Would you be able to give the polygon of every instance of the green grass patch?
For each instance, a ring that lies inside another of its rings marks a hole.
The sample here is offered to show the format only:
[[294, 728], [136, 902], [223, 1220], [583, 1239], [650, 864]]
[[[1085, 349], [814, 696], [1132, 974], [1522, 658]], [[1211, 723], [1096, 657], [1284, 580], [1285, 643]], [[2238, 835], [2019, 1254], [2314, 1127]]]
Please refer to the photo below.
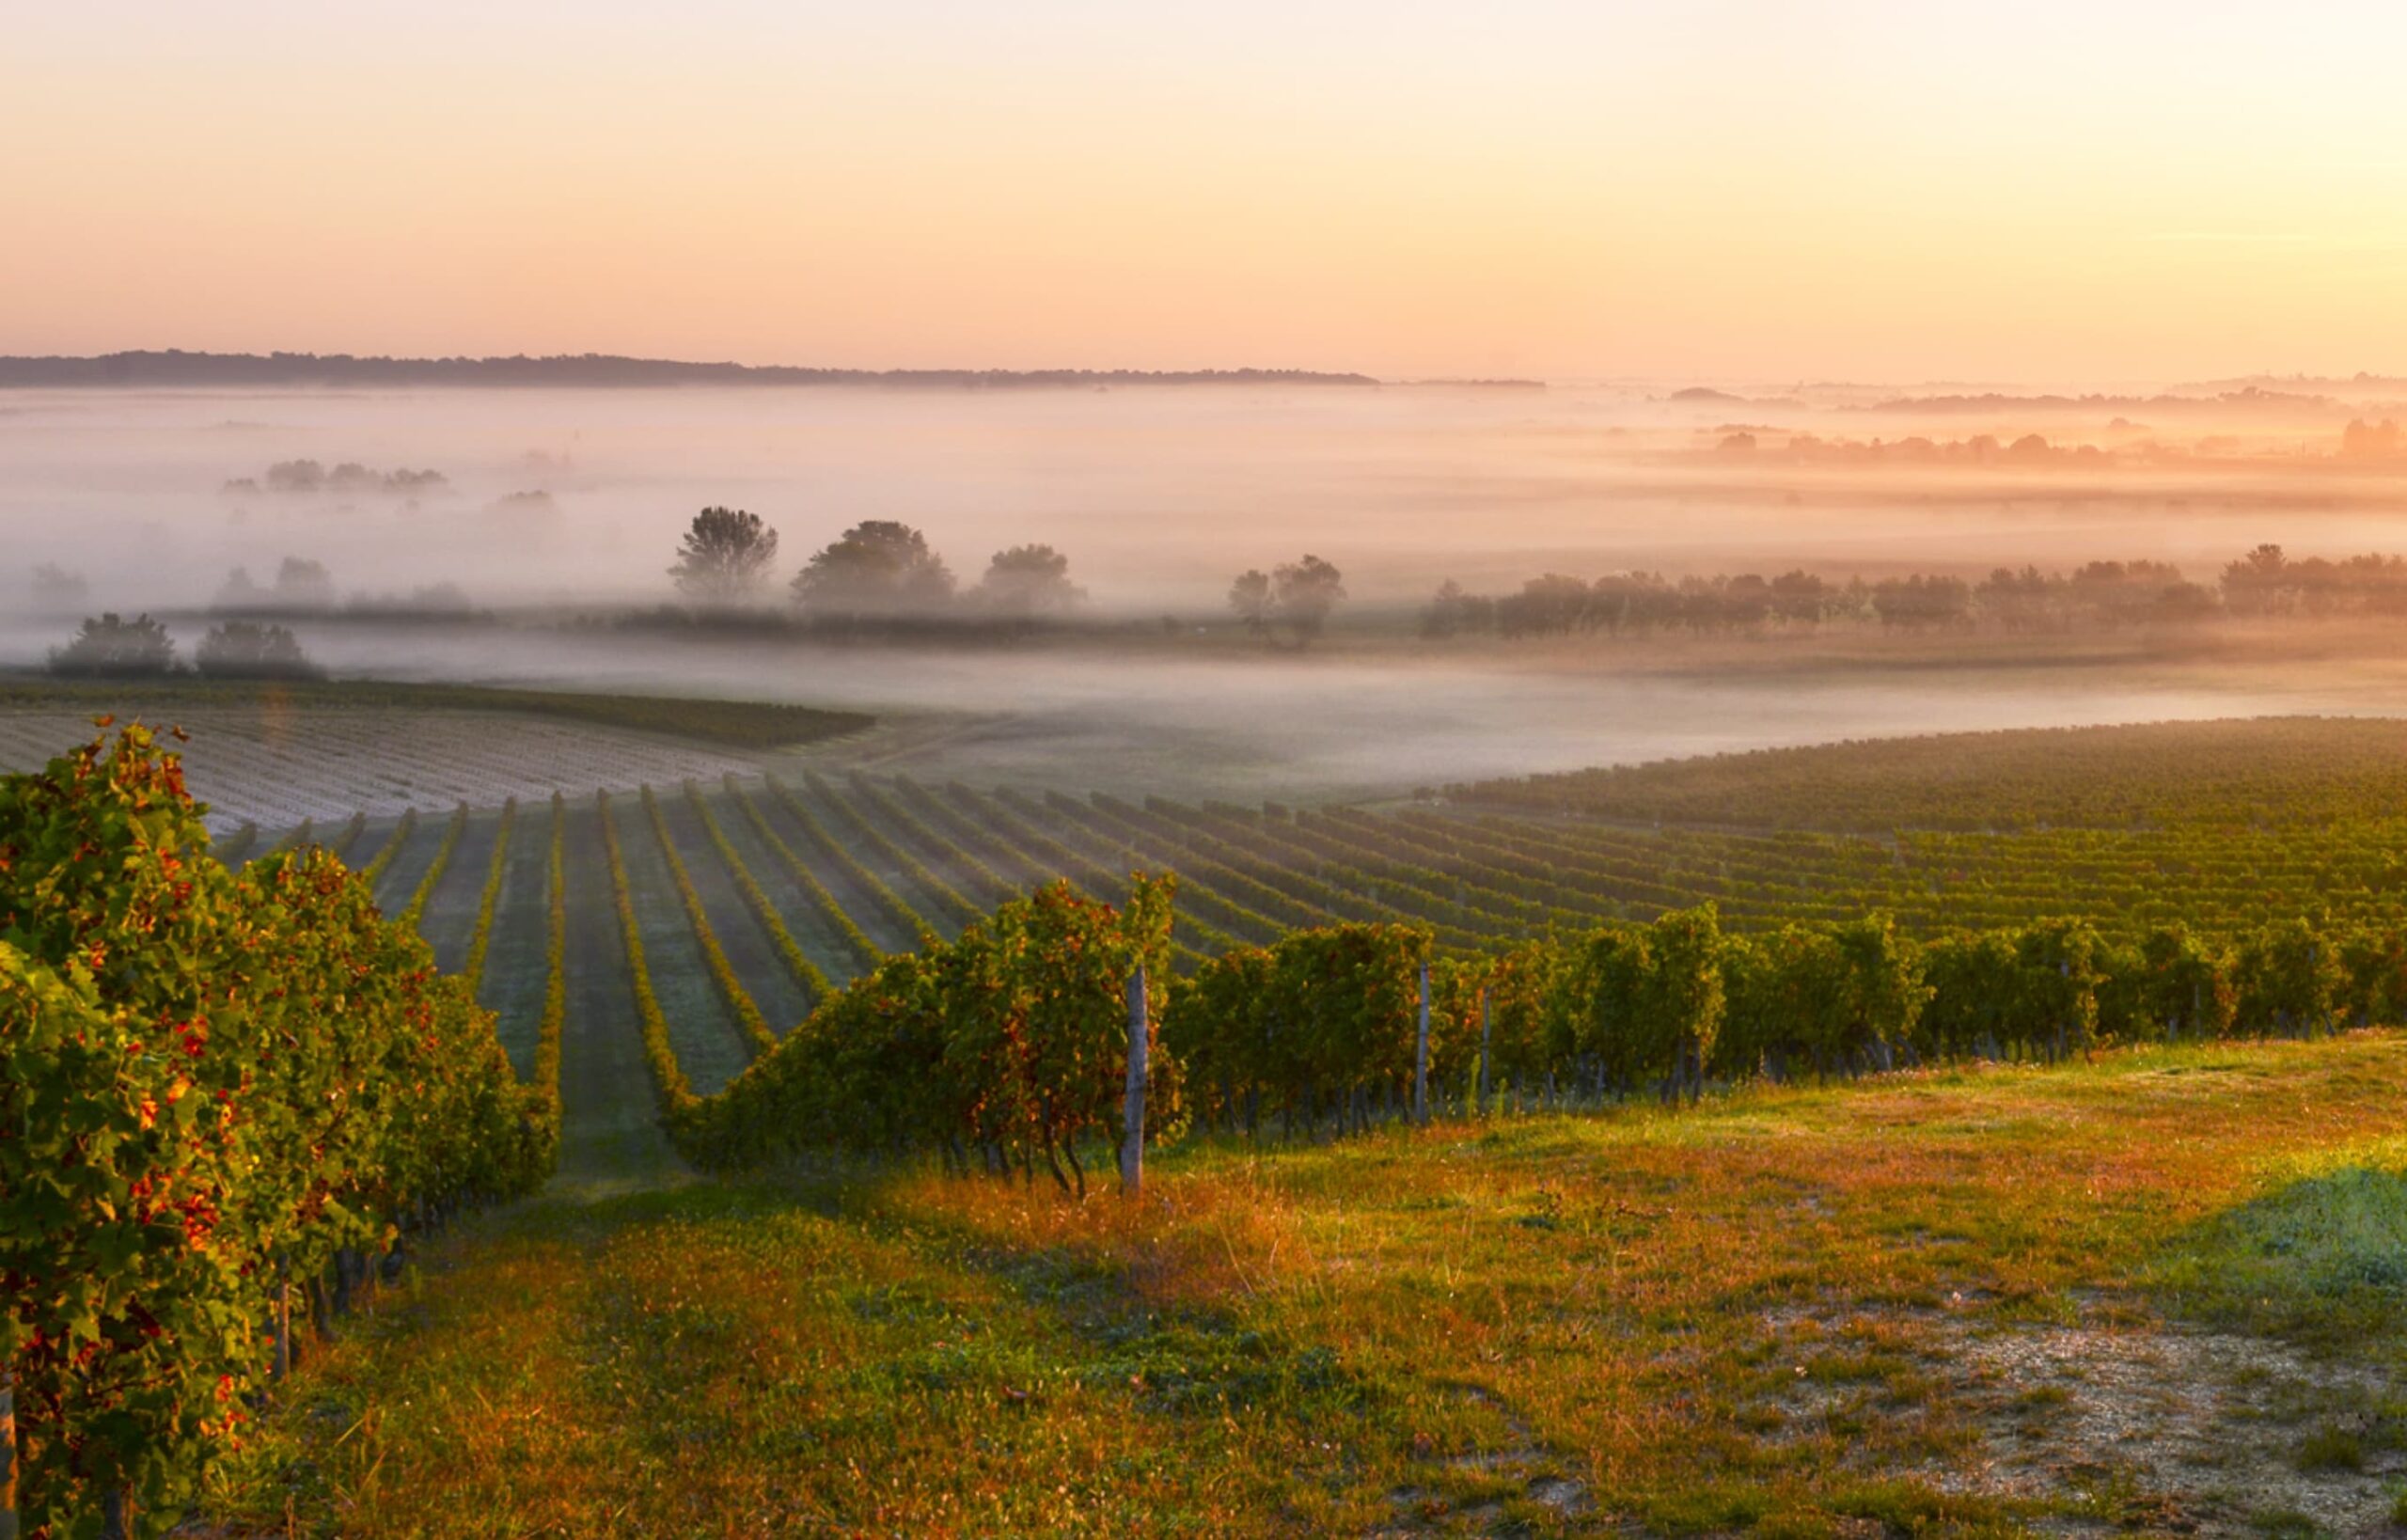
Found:
[[2354, 1471], [2363, 1469], [2366, 1464], [2364, 1443], [2354, 1431], [2326, 1423], [2307, 1437], [2301, 1444], [2293, 1462], [2304, 1471]]
[[2292, 1175], [2294, 1165], [2277, 1171], [2269, 1191], [2209, 1218], [2178, 1239], [2157, 1278], [2186, 1311], [2215, 1319], [2337, 1343], [2400, 1336], [2402, 1310], [2407, 1310], [2407, 1150], [2390, 1142], [2329, 1156], [2350, 1162], [2309, 1175]]

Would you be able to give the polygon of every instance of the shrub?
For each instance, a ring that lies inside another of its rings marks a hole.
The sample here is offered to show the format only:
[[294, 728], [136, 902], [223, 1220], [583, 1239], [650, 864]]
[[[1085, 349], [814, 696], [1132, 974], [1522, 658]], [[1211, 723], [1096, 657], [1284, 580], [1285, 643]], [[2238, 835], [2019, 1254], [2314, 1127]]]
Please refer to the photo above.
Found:
[[322, 670], [308, 659], [297, 638], [286, 626], [230, 620], [211, 629], [195, 651], [196, 667], [203, 676], [219, 679], [314, 679], [322, 676]]
[[49, 667], [53, 673], [72, 677], [120, 678], [162, 677], [178, 671], [174, 644], [163, 624], [145, 613], [128, 621], [113, 611], [84, 619], [75, 636], [64, 646], [49, 652]]

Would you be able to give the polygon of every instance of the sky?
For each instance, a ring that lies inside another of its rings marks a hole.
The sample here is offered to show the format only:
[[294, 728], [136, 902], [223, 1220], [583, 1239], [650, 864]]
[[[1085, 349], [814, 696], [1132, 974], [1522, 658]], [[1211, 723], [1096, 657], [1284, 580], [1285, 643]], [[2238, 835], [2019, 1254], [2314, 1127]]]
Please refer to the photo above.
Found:
[[0, 2], [0, 353], [88, 353], [140, 347], [439, 354], [583, 352], [861, 367], [1307, 367], [1388, 375], [2120, 382], [2270, 371], [2407, 370], [2407, 6], [1830, 0], [1826, 3], [1338, 0], [680, 1], [142, 4]]

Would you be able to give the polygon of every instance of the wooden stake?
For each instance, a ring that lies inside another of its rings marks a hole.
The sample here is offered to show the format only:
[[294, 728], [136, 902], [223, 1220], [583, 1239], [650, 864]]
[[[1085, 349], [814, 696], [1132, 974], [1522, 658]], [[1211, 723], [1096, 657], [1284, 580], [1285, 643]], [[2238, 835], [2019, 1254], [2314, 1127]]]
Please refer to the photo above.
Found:
[[280, 1260], [273, 1306], [274, 1332], [274, 1353], [272, 1366], [272, 1377], [280, 1381], [289, 1375], [291, 1366], [291, 1352], [290, 1286], [284, 1264]]
[[1416, 1124], [1425, 1124], [1428, 1119], [1427, 1079], [1429, 1050], [1431, 998], [1430, 966], [1425, 960], [1420, 965], [1418, 1024], [1413, 1095], [1413, 1120]]
[[1484, 1118], [1487, 1114], [1490, 1092], [1489, 1051], [1490, 1038], [1489, 992], [1484, 987], [1479, 996], [1481, 1029], [1480, 1048], [1476, 1087], [1476, 1113]]
[[1148, 1023], [1146, 972], [1141, 964], [1133, 972], [1127, 983], [1128, 1037], [1127, 1041], [1124, 1142], [1119, 1155], [1123, 1194], [1135, 1198], [1141, 1191], [1145, 1102], [1148, 1079]]
[[13, 1374], [0, 1368], [0, 1540], [17, 1540], [20, 1533], [16, 1501], [16, 1445], [13, 1406]]

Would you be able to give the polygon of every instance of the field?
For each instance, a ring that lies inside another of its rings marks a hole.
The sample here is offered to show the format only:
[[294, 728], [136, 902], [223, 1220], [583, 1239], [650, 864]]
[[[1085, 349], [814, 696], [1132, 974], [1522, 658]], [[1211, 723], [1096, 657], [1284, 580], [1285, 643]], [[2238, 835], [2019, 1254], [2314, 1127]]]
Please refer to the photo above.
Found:
[[[666, 781], [637, 795], [521, 799], [497, 868], [498, 809], [440, 806], [310, 825], [307, 833], [373, 873], [380, 901], [399, 914], [424, 889], [417, 920], [447, 966], [465, 956], [490, 897], [492, 945], [479, 983], [522, 1071], [531, 1069], [543, 1001], [550, 823], [564, 817], [566, 966], [578, 1005], [563, 1068], [571, 1096], [569, 1177], [600, 1175], [575, 1156], [580, 1107], [599, 1121], [649, 1116], [649, 1082], [624, 1073], [639, 1026], [600, 827], [612, 821], [647, 970], [697, 1092], [716, 1090], [754, 1051], [747, 1013], [781, 1036], [823, 996], [927, 929], [947, 936], [1008, 895], [1058, 876], [1111, 900], [1131, 870], [1175, 871], [1181, 883], [1177, 944], [1188, 960], [1331, 920], [1408, 919], [1431, 925], [1442, 949], [1468, 952], [1551, 929], [1569, 934], [1710, 900], [1739, 931], [1883, 909], [1921, 935], [2077, 913], [2120, 937], [2176, 921], [2226, 936], [2300, 916], [2396, 931], [2407, 910], [2407, 771], [2395, 758], [2396, 723], [2279, 723], [2284, 742], [2308, 746], [2279, 759], [2262, 753], [2266, 724], [2185, 727], [2179, 755], [2155, 727], [2073, 735], [2091, 754], [2066, 756], [2063, 736], [2042, 733], [1909, 743], [1884, 792], [1848, 746], [1795, 755], [1780, 817], [1831, 823], [1919, 783], [1925, 757], [1949, 746], [1997, 770], [1959, 788], [2032, 826], [1998, 833], [1900, 828], [1862, 835], [1627, 823], [1471, 800], [1377, 809], [1250, 808], [920, 783], [905, 776], [789, 774]], [[2106, 767], [2118, 755], [2127, 778], [2153, 766], [2157, 814], [2141, 819]], [[221, 853], [239, 862], [301, 832], [230, 838]], [[1701, 779], [1728, 775], [1724, 761], [1689, 763]]]
[[2110, 1055], [2093, 1066], [1904, 1076], [1867, 1089], [1751, 1091], [1681, 1117], [1647, 1110], [1449, 1124], [1272, 1154], [1211, 1143], [1169, 1157], [1141, 1207], [902, 1171], [833, 1171], [580, 1202], [551, 1200], [467, 1225], [435, 1248], [430, 1271], [322, 1361], [221, 1498], [234, 1532], [472, 1533], [508, 1512], [513, 1533], [1489, 1533], [2374, 1532], [2389, 1521], [2407, 1441], [2395, 1290], [2407, 1193], [2396, 1172], [2407, 1057], [2386, 1033], [2333, 1042]]
[[870, 721], [858, 715], [750, 703], [391, 684], [72, 684], [21, 679], [0, 684], [0, 771], [38, 768], [66, 746], [87, 736], [96, 715], [134, 716], [186, 730], [185, 767], [194, 793], [211, 805], [212, 827], [247, 841], [246, 827], [288, 830], [306, 821], [340, 826], [356, 813], [394, 817], [412, 806], [446, 809], [464, 802], [497, 808], [507, 800], [566, 789], [580, 792], [755, 769], [765, 751], [857, 731]]
[[1454, 790], [1465, 801], [1625, 821], [1880, 833], [1907, 829], [2259, 827], [2327, 824], [2395, 808], [2407, 789], [2407, 721], [2389, 718], [2272, 718], [1928, 735], [1741, 753], [1490, 781]]
[[[561, 1182], [615, 1186], [661, 1164], [627, 945], [602, 826], [609, 819], [643, 962], [683, 1071], [702, 1095], [725, 1084], [760, 1048], [747, 1016], [780, 1037], [826, 995], [927, 930], [946, 936], [1007, 896], [1057, 877], [1114, 900], [1134, 869], [1178, 873], [1182, 966], [1228, 948], [1336, 920], [1411, 920], [1431, 926], [1441, 949], [1466, 953], [1550, 930], [1569, 934], [1711, 900], [1738, 931], [1885, 909], [1920, 935], [2077, 914], [2123, 937], [2172, 921], [2226, 935], [2303, 916], [2384, 932], [2407, 924], [2407, 828], [2397, 723], [2334, 720], [1939, 738], [1900, 746], [1886, 788], [1850, 745], [1768, 758], [1787, 778], [1747, 798], [1795, 823], [1837, 823], [1922, 783], [1929, 757], [1950, 751], [1991, 770], [1959, 779], [1958, 793], [2033, 826], [2003, 832], [1896, 830], [1860, 835], [1629, 823], [1528, 809], [1517, 783], [1435, 806], [1251, 808], [920, 783], [898, 775], [735, 774], [663, 781], [634, 794], [520, 797], [504, 833], [500, 808], [429, 803], [228, 838], [220, 854], [237, 864], [292, 839], [314, 839], [370, 873], [387, 913], [412, 911], [443, 966], [458, 967], [481, 925], [491, 937], [477, 983], [521, 1073], [532, 1074], [547, 990], [552, 822], [562, 818], [564, 966], [571, 1000], [561, 1070], [569, 1117]], [[544, 773], [628, 774], [640, 764], [608, 757]], [[2114, 768], [2129, 782], [2150, 774], [2154, 814], [2143, 819]], [[1732, 762], [1707, 760], [1680, 766], [1712, 789]]]
[[[2116, 937], [2176, 920], [2218, 936], [2295, 918], [2395, 933], [2407, 874], [2396, 723], [2309, 721], [1938, 739], [1896, 746], [1887, 781], [1861, 746], [1659, 768], [1582, 800], [1507, 783], [1412, 805], [1235, 808], [792, 768], [244, 831], [219, 847], [232, 864], [300, 837], [333, 846], [479, 990], [521, 1076], [543, 1075], [556, 1040], [564, 1136], [549, 1197], [455, 1227], [426, 1251], [429, 1266], [310, 1370], [214, 1500], [224, 1532], [475, 1533], [505, 1508], [527, 1532], [581, 1532], [607, 1514], [619, 1532], [2006, 1532], [2037, 1528], [2356, 1533], [2388, 1521], [2407, 1460], [2397, 1301], [2407, 1241], [2398, 1111], [2407, 1069], [2394, 1035], [2125, 1051], [2053, 1069], [1974, 1064], [1826, 1090], [1759, 1085], [1719, 1092], [1690, 1116], [1622, 1105], [1537, 1114], [1540, 1088], [1511, 1087], [1499, 1110], [1350, 1140], [1190, 1139], [1168, 1152], [1141, 1208], [889, 1163], [707, 1182], [684, 1167], [656, 1125], [648, 1018], [697, 1093], [714, 1092], [847, 980], [1054, 876], [1112, 900], [1138, 869], [1179, 874], [1178, 965], [1333, 920], [1412, 919], [1456, 954], [1713, 900], [1735, 931], [1888, 909], [1912, 933], [2082, 914]], [[1995, 829], [1916, 830], [1911, 789], [1954, 764], [1953, 799], [2000, 809]]]

